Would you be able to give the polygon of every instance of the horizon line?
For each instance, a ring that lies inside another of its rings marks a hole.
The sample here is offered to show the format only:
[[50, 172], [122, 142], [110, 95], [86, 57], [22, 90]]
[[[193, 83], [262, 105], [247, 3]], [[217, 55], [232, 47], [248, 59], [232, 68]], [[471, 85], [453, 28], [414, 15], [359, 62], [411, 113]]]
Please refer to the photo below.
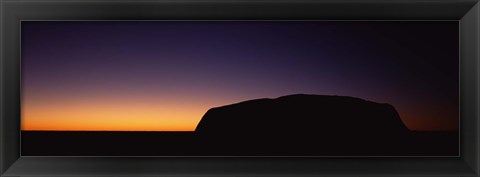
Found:
[[186, 131], [188, 130], [180, 131], [174, 131], [168, 130], [170, 131], [165, 131], [147, 130], [20, 130], [23, 131], [41, 131], [46, 132], [44, 131], [53, 132], [64, 132], [68, 131], [75, 132], [196, 132], [194, 131]]

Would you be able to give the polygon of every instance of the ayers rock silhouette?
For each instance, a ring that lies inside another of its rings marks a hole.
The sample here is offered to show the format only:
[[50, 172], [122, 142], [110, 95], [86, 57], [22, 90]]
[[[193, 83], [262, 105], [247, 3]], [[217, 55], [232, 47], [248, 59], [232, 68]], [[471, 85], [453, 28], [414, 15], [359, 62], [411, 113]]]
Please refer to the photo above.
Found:
[[369, 144], [381, 142], [385, 143], [392, 142], [401, 142], [408, 138], [410, 131], [406, 128], [395, 109], [392, 105], [372, 102], [353, 97], [297, 94], [280, 97], [275, 99], [257, 99], [209, 109], [196, 128], [195, 132], [202, 141], [236, 144], [284, 144], [293, 142], [304, 144]]
[[197, 127], [195, 132], [93, 132], [83, 131], [79, 132], [63, 131], [22, 131], [22, 155], [112, 155], [117, 156], [132, 155], [213, 156], [362, 156], [458, 156], [459, 135], [457, 131], [446, 131], [426, 132], [410, 131], [405, 127], [395, 109], [390, 104], [382, 104], [351, 97], [312, 95], [302, 95], [298, 94], [272, 99], [258, 99], [210, 109], [204, 116]]

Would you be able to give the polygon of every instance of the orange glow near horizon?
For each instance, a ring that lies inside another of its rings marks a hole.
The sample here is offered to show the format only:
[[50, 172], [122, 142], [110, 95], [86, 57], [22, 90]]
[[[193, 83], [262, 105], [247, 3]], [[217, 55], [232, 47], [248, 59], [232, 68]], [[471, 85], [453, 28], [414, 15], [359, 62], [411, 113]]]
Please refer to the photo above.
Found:
[[[31, 99], [23, 99], [22, 108], [22, 130], [39, 131], [194, 131], [199, 122], [208, 109], [219, 106], [226, 105], [225, 103], [232, 103], [243, 101], [241, 98], [226, 100], [217, 99], [217, 101], [206, 102], [204, 98], [199, 98], [186, 100], [181, 98], [174, 99], [166, 97], [162, 98], [130, 97], [120, 99], [108, 94], [107, 95], [81, 96], [66, 98], [59, 96], [48, 99], [43, 98], [37, 99], [33, 95]], [[425, 130], [455, 130], [458, 124], [452, 126], [446, 129], [443, 127], [437, 127], [429, 121], [421, 122], [418, 116], [436, 116], [440, 117], [446, 115], [430, 115], [429, 112], [424, 112], [424, 108], [419, 108], [418, 110], [404, 111], [403, 105], [397, 105], [396, 108], [408, 129], [420, 131]], [[452, 114], [447, 116], [455, 116], [453, 111]], [[410, 117], [410, 119], [405, 119], [405, 117]], [[440, 121], [443, 119], [436, 119]]]
[[168, 98], [163, 100], [159, 98], [147, 99], [140, 97], [134, 97], [119, 99], [114, 97], [96, 95], [91, 97], [84, 97], [62, 98], [60, 96], [56, 98], [44, 99], [23, 99], [22, 108], [22, 130], [89, 131], [194, 131], [198, 123], [206, 111], [213, 106], [212, 103], [196, 103], [191, 100], [173, 99]]
[[[285, 95], [292, 94], [291, 92], [279, 93], [271, 93], [261, 92], [245, 94], [239, 93], [233, 93], [221, 90], [215, 90], [215, 86], [188, 92], [184, 91], [186, 87], [178, 87], [173, 89], [150, 85], [147, 83], [131, 88], [121, 83], [116, 83], [112, 85], [93, 83], [68, 87], [53, 87], [37, 89], [33, 87], [28, 87], [29, 83], [25, 83], [22, 91], [21, 120], [21, 129], [33, 131], [194, 131], [202, 117], [209, 109], [253, 99], [264, 98], [274, 98]], [[413, 104], [409, 102], [396, 102], [387, 97], [366, 96], [361, 98], [380, 103], [388, 103], [394, 106], [406, 127], [411, 130], [422, 131], [449, 130], [458, 130], [458, 122], [452, 122], [450, 118], [458, 116], [458, 110], [449, 108], [448, 105], [436, 105], [431, 101]], [[334, 95], [333, 94], [326, 91], [325, 95]], [[100, 83], [109, 83], [105, 81]]]
[[112, 88], [103, 88], [97, 85], [97, 88], [91, 90], [82, 88], [68, 89], [57, 88], [37, 90], [24, 87], [22, 93], [21, 118], [21, 130], [34, 131], [194, 131], [199, 122], [205, 113], [211, 108], [255, 98], [250, 98], [245, 95], [236, 97], [226, 96], [219, 92], [215, 95], [203, 93], [181, 93], [182, 89], [172, 90], [167, 94], [152, 94], [161, 88], [150, 88], [142, 87], [126, 89], [124, 87]]
[[22, 130], [80, 130], [84, 131], [87, 130], [91, 131], [95, 130], [100, 131], [193, 131], [201, 117], [206, 112], [202, 109], [186, 108], [181, 109], [171, 108], [164, 110], [160, 110], [151, 108], [147, 108], [124, 106], [107, 105], [91, 104], [93, 105], [75, 107], [67, 106], [55, 106], [55, 109], [60, 111], [53, 111], [46, 108], [38, 108], [26, 106], [25, 110], [23, 114]]

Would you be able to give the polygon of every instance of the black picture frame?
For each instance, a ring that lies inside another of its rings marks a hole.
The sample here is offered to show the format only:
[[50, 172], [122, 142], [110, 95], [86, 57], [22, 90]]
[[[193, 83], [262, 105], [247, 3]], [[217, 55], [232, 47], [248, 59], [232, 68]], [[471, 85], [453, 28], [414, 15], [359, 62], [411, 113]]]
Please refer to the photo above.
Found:
[[[0, 100], [0, 176], [116, 176], [120, 175], [145, 176], [368, 176], [480, 176], [479, 96], [480, 54], [480, 4], [478, 0], [338, 0], [187, 0], [8, 0], [0, 0], [0, 58]], [[461, 145], [460, 157], [292, 157], [21, 157], [20, 152], [20, 24], [21, 20], [458, 20], [460, 24], [460, 141]]]

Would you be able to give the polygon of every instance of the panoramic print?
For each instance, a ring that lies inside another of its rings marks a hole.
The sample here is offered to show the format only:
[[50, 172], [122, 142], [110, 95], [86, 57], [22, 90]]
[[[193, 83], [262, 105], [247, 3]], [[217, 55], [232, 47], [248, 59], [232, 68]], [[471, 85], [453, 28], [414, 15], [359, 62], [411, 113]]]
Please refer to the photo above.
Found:
[[459, 156], [459, 42], [457, 21], [21, 21], [21, 152], [22, 156]]

